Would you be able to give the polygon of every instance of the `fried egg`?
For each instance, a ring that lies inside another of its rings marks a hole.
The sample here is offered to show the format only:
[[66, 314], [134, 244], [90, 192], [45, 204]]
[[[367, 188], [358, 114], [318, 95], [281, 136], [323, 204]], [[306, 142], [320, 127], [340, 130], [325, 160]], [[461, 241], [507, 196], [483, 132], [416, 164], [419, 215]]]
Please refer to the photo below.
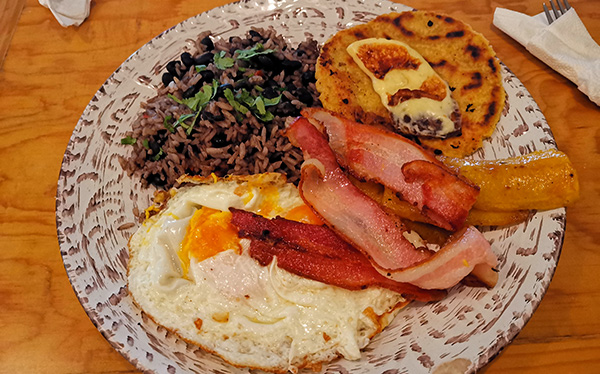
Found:
[[268, 218], [279, 216], [301, 222], [320, 224], [319, 220], [303, 202], [296, 187], [279, 174], [269, 173], [247, 177], [209, 178], [184, 178], [185, 186], [171, 192], [171, 196], [159, 213], [147, 219], [129, 241], [130, 253], [128, 280], [129, 290], [135, 301], [155, 322], [176, 333], [184, 339], [214, 353], [233, 365], [279, 372], [295, 372], [304, 367], [318, 369], [320, 364], [341, 356], [350, 360], [357, 360], [372, 337], [386, 327], [405, 301], [401, 295], [390, 290], [374, 287], [358, 291], [351, 291], [298, 276], [277, 267], [276, 258], [267, 266], [262, 266], [248, 254], [250, 240], [238, 238], [236, 230], [229, 222], [231, 215], [228, 209], [232, 207], [256, 213]]

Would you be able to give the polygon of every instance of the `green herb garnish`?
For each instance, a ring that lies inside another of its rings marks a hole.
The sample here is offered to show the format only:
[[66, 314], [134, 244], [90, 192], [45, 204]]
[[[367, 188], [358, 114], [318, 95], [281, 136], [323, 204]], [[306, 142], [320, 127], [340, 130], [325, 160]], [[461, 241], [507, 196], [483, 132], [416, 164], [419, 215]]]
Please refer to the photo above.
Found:
[[262, 98], [264, 99], [264, 105], [267, 106], [274, 106], [278, 104], [279, 104], [280, 101], [282, 96], [280, 93], [280, 95], [276, 97], [271, 99], [266, 98]]
[[169, 132], [174, 133], [175, 131], [175, 129], [173, 125], [171, 125], [170, 121], [172, 120], [172, 116], [170, 115], [168, 116], [166, 116], [163, 121], [163, 125]]
[[197, 120], [197, 119], [201, 112], [201, 110], [197, 111], [192, 122], [186, 130], [186, 134], [189, 135], [190, 135]]
[[218, 69], [223, 70], [232, 67], [234, 64], [234, 59], [230, 57], [225, 57], [225, 51], [220, 51], [219, 53], [215, 55], [213, 60], [214, 64]]
[[136, 143], [136, 139], [130, 136], [128, 136], [126, 137], [121, 139], [121, 144], [128, 145], [132, 145]]
[[180, 116], [177, 120], [175, 124], [175, 126], [179, 125], [185, 129], [187, 130], [190, 126], [191, 125], [187, 125], [184, 121], [195, 116], [197, 114], [193, 113], [191, 114], [185, 114]]
[[227, 100], [232, 107], [238, 112], [242, 114], [246, 114], [248, 112], [248, 108], [243, 105], [237, 101], [236, 100], [231, 89], [228, 88], [224, 90], [224, 95]]
[[145, 138], [142, 142], [143, 147], [148, 150], [149, 148], [149, 141], [146, 139]]
[[265, 107], [265, 103], [261, 95], [254, 100], [254, 106], [260, 115], [265, 115], [266, 111]]
[[261, 114], [256, 115], [261, 121], [266, 122], [272, 121], [274, 119], [274, 115], [270, 112], [269, 111], [265, 111], [265, 113], [261, 115]]
[[219, 85], [219, 81], [218, 81], [215, 79], [214, 78], [212, 84], [213, 92], [211, 97], [211, 101], [213, 99], [217, 92]]
[[[196, 121], [197, 116], [199, 115], [200, 111], [197, 111], [199, 112], [189, 114], [185, 114], [180, 116], [175, 124], [175, 126], [179, 125], [183, 128], [185, 129], [187, 135], [190, 135]], [[184, 121], [193, 117], [193, 119], [192, 123], [188, 125]]]
[[163, 148], [162, 150], [162, 146], [159, 150], [159, 153], [153, 156], [152, 159], [154, 161], [158, 161], [164, 153]]
[[214, 96], [213, 90], [214, 83], [213, 81], [213, 85], [209, 85], [205, 84], [193, 97], [185, 99], [179, 99], [171, 94], [167, 95], [176, 102], [180, 104], [185, 105], [192, 110], [195, 111], [199, 109], [201, 110]]
[[169, 93], [168, 95], [167, 93], [167, 96], [176, 102], [180, 104], [185, 104], [184, 102], [173, 95]]
[[276, 51], [272, 49], [268, 49], [264, 50], [263, 48], [264, 48], [263, 44], [259, 43], [258, 42], [255, 46], [249, 49], [245, 50], [236, 50], [235, 53], [237, 57], [237, 59], [247, 61], [256, 56], [259, 55], [269, 54], [274, 52]]
[[206, 70], [207, 66], [205, 65], [195, 65], [195, 69], [197, 73], [201, 73], [199, 72]]
[[245, 104], [249, 107], [253, 107], [255, 99], [246, 89], [240, 89], [242, 90], [235, 95], [236, 100]]

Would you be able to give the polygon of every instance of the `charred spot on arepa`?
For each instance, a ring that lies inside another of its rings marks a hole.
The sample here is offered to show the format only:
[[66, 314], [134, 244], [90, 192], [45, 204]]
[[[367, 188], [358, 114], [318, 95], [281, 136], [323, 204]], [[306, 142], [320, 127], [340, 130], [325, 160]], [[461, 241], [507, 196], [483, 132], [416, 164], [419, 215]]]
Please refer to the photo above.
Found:
[[465, 34], [466, 33], [462, 30], [457, 30], [459, 31], [452, 31], [447, 33], [445, 37], [448, 38], [459, 38], [464, 36]]
[[477, 46], [470, 44], [466, 46], [466, 52], [470, 53], [474, 60], [476, 60], [480, 57], [481, 53], [481, 49]]
[[406, 36], [410, 37], [414, 36], [414, 32], [404, 27], [403, 22], [403, 18], [410, 19], [414, 18], [412, 17], [413, 13], [408, 12], [401, 14], [406, 16], [402, 16], [395, 18], [392, 19], [392, 23], [396, 26], [397, 29], [401, 31], [401, 33], [405, 35]]
[[489, 119], [490, 118], [494, 115], [496, 114], [496, 104], [495, 102], [491, 102], [488, 106], [488, 109], [486, 115], [485, 113], [485, 117]]
[[472, 90], [481, 87], [483, 82], [482, 81], [482, 76], [480, 72], [475, 72], [471, 74], [471, 80], [468, 84], [463, 86], [462, 89], [465, 90]]
[[496, 65], [497, 63], [495, 59], [495, 58], [491, 57], [493, 58], [488, 59], [488, 65], [490, 68], [492, 72], [492, 73], [496, 73], [497, 69]]

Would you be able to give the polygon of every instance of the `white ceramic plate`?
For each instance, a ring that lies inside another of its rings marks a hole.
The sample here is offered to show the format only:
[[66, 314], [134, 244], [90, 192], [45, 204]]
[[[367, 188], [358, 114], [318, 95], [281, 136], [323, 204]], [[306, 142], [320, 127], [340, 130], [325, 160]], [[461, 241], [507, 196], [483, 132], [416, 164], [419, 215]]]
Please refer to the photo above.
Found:
[[[133, 208], [142, 210], [149, 204], [153, 189], [142, 189], [138, 181], [127, 176], [120, 167], [117, 157], [131, 151], [119, 142], [140, 111], [140, 103], [153, 96], [166, 63], [178, 57], [183, 49], [192, 49], [189, 40], [207, 29], [223, 37], [242, 35], [252, 26], [273, 26], [295, 45], [310, 35], [321, 42], [340, 29], [368, 21], [382, 13], [407, 10], [411, 8], [385, 1], [346, 0], [335, 5], [317, 0], [251, 0], [217, 8], [187, 20], [161, 34], [139, 49], [118, 68], [97, 92], [85, 110], [75, 128], [65, 153], [58, 183], [56, 211], [58, 237], [65, 267], [74, 289], [89, 317], [108, 341], [140, 370], [161, 373], [242, 373], [248, 370], [233, 368], [218, 358], [184, 342], [147, 318], [133, 302], [127, 291], [126, 274], [128, 256], [127, 241], [138, 225], [123, 229], [136, 221]], [[442, 364], [450, 362], [468, 373], [483, 366], [514, 338], [529, 319], [543, 297], [554, 272], [562, 244], [565, 220], [565, 209], [537, 213], [525, 223], [501, 229], [488, 229], [485, 233], [500, 261], [500, 280], [493, 290], [456, 286], [443, 301], [426, 305], [415, 303], [406, 308], [365, 350], [360, 361], [337, 360], [322, 369], [328, 373], [400, 373], [435, 372]], [[551, 132], [539, 108], [517, 78], [503, 65], [504, 85], [508, 95], [508, 105], [493, 136], [473, 157], [493, 159], [523, 154], [555, 146]]]

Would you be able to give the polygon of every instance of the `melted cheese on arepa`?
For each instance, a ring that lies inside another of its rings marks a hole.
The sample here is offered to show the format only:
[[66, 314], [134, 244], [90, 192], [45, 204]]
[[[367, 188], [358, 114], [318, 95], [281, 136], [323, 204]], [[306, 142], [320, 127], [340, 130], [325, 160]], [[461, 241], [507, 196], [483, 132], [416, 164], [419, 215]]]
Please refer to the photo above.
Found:
[[[381, 97], [382, 103], [392, 114], [400, 131], [415, 135], [442, 137], [457, 131], [457, 124], [452, 118], [452, 114], [457, 111], [457, 104], [452, 98], [448, 84], [437, 74], [429, 64], [419, 53], [403, 42], [378, 38], [370, 38], [356, 41], [347, 47], [347, 51], [362, 71], [371, 78], [374, 90]], [[414, 125], [419, 122], [428, 124], [427, 128], [420, 128]]]

